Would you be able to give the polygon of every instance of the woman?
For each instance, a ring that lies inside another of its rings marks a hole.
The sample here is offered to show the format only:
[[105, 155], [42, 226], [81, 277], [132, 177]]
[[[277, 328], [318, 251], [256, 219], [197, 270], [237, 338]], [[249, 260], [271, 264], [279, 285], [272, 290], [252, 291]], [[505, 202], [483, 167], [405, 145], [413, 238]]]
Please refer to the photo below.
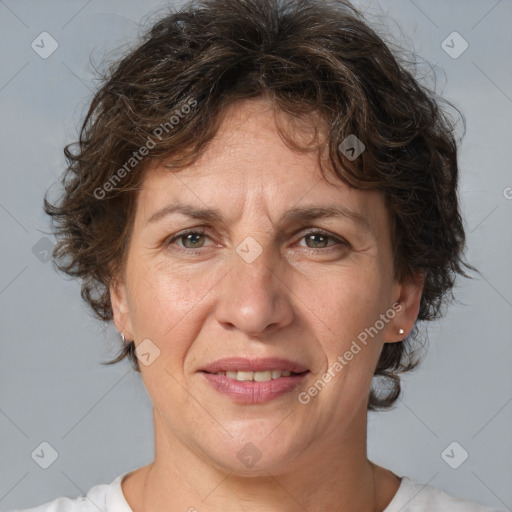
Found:
[[449, 296], [457, 274], [465, 275], [462, 254], [465, 238], [457, 198], [458, 167], [453, 127], [436, 98], [418, 84], [353, 8], [341, 2], [245, 0], [203, 0], [157, 22], [141, 45], [116, 64], [93, 100], [76, 149], [68, 148], [64, 196], [58, 204], [44, 203], [61, 239], [54, 252], [62, 271], [82, 279], [82, 295], [100, 319], [114, 322], [125, 344], [116, 362], [128, 357], [141, 375], [154, 405], [155, 461], [89, 491], [87, 498], [62, 498], [32, 510], [42, 511], [108, 510], [118, 512], [252, 510], [304, 511], [483, 511], [491, 509], [400, 477], [368, 460], [366, 450], [366, 411], [391, 407], [400, 394], [400, 374], [418, 364], [413, 351], [420, 341], [416, 321], [436, 319]]

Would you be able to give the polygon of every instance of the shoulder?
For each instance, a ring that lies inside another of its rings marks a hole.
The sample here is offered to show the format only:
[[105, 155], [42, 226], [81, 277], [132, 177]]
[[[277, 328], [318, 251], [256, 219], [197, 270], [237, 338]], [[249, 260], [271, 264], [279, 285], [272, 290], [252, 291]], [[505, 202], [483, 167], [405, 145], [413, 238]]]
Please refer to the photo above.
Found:
[[396, 494], [384, 512], [432, 512], [449, 510], [451, 512], [500, 512], [499, 510], [487, 507], [475, 502], [453, 496], [438, 488], [428, 485], [418, 483], [407, 477], [403, 477], [402, 482]]
[[62, 497], [35, 507], [29, 509], [25, 509], [21, 511], [16, 510], [10, 512], [91, 512], [106, 511], [106, 496], [108, 487], [108, 484], [102, 484], [92, 487], [86, 496], [82, 495], [75, 498]]
[[75, 498], [62, 497], [32, 508], [21, 510], [13, 510], [7, 512], [107, 512], [132, 512], [124, 498], [121, 487], [121, 482], [126, 473], [117, 477], [109, 484], [108, 483], [95, 485], [88, 491], [86, 495], [82, 495]]

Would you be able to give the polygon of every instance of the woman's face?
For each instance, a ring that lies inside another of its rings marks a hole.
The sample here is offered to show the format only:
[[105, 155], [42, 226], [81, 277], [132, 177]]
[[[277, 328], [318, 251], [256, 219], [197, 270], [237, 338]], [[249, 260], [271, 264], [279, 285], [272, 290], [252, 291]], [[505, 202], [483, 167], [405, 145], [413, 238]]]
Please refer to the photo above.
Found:
[[[408, 334], [416, 319], [421, 291], [415, 284], [394, 282], [389, 219], [381, 192], [354, 190], [337, 180], [330, 183], [322, 179], [315, 154], [292, 152], [277, 134], [270, 105], [261, 100], [250, 100], [231, 107], [221, 129], [205, 154], [194, 165], [178, 172], [159, 167], [149, 169], [138, 199], [131, 241], [123, 279], [111, 288], [116, 327], [136, 343], [143, 380], [154, 405], [156, 445], [179, 446], [217, 466], [241, 473], [259, 470], [279, 471], [345, 445], [339, 441], [364, 439], [365, 416], [370, 382], [384, 342], [395, 342]], [[318, 216], [319, 209], [338, 209], [340, 213]], [[192, 211], [203, 211], [203, 217], [193, 217]], [[228, 371], [227, 375], [214, 375], [218, 371]]]

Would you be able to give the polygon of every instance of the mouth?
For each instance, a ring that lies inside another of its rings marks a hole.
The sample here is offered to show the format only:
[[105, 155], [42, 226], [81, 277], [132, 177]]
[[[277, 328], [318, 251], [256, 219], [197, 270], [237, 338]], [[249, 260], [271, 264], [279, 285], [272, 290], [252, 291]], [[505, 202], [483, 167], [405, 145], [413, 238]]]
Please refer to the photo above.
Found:
[[256, 404], [270, 401], [294, 391], [311, 371], [296, 362], [278, 358], [251, 359], [243, 358], [230, 358], [216, 361], [208, 365], [200, 371], [211, 386], [220, 393], [227, 396], [237, 403], [248, 404]]
[[276, 371], [295, 373], [302, 373], [309, 370], [308, 368], [296, 362], [278, 357], [254, 358], [231, 357], [217, 360], [205, 366], [201, 371], [214, 374], [221, 372], [233, 372], [242, 373], [246, 372], [261, 373]]
[[293, 377], [298, 375], [302, 375], [307, 372], [307, 370], [303, 372], [294, 372], [287, 370], [282, 370], [276, 369], [278, 370], [250, 371], [243, 371], [239, 370], [235, 371], [221, 371], [213, 373], [209, 372], [204, 372], [213, 375], [225, 376], [230, 379], [238, 381], [242, 381], [265, 382], [278, 379], [284, 377]]

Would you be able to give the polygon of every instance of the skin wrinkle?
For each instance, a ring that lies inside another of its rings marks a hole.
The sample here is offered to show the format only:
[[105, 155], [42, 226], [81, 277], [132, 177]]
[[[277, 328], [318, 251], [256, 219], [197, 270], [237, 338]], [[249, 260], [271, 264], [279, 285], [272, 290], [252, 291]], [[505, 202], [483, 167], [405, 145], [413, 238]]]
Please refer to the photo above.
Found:
[[[457, 193], [458, 167], [458, 110], [415, 79], [414, 55], [392, 56], [392, 49], [366, 22], [363, 14], [345, 2], [239, 0], [197, 0], [157, 20], [135, 47], [105, 69], [76, 141], [65, 146], [66, 167], [60, 201], [43, 203], [58, 240], [53, 256], [59, 270], [81, 281], [81, 296], [100, 320], [114, 323], [124, 337], [119, 355], [105, 365], [127, 360], [141, 376], [154, 406], [155, 462], [130, 473], [121, 486], [133, 511], [295, 510], [382, 510], [400, 483], [394, 474], [366, 460], [366, 411], [391, 408], [401, 394], [400, 375], [417, 367], [424, 338], [414, 322], [438, 319], [452, 296], [456, 276], [475, 268], [463, 261], [465, 235]], [[269, 403], [242, 407], [210, 387], [200, 369], [217, 358], [235, 355], [288, 357], [310, 368], [302, 388]], [[177, 216], [144, 230], [143, 222], [159, 208], [179, 200], [200, 208], [217, 208], [224, 221], [208, 224], [206, 247], [192, 254], [167, 243], [179, 230], [204, 224]], [[341, 219], [310, 219], [287, 225], [280, 222], [290, 209], [335, 203], [366, 215], [374, 236]], [[307, 252], [297, 229], [317, 227], [346, 239], [350, 246]], [[347, 348], [395, 303], [402, 309], [352, 358]], [[299, 393], [321, 381], [339, 360], [344, 366], [308, 404], [298, 402]], [[247, 264], [236, 250], [248, 235], [256, 238], [264, 252]], [[236, 456], [247, 441], [259, 448], [263, 458], [250, 470]], [[160, 356], [148, 367], [136, 351], [147, 338], [160, 349]], [[364, 144], [365, 150], [352, 161], [345, 143], [354, 135]]]
[[[398, 341], [398, 327], [411, 330], [418, 314], [421, 286], [412, 282], [397, 283], [394, 279], [389, 219], [381, 192], [350, 189], [341, 182], [335, 185], [322, 180], [315, 155], [294, 153], [281, 141], [264, 100], [252, 100], [231, 107], [220, 131], [205, 154], [193, 165], [174, 174], [164, 168], [154, 168], [147, 173], [139, 196], [124, 280], [111, 288], [115, 326], [138, 344], [148, 337], [159, 347], [160, 355], [153, 364], [141, 368], [142, 378], [154, 405], [155, 461], [127, 475], [121, 487], [134, 512], [196, 508], [206, 512], [217, 510], [279, 510], [286, 512], [336, 510], [383, 510], [398, 488], [399, 477], [366, 459], [366, 427], [368, 391], [383, 344]], [[236, 355], [259, 357], [273, 355], [298, 361], [310, 370], [305, 387], [318, 379], [364, 328], [370, 325], [397, 301], [404, 307], [379, 333], [307, 406], [298, 402], [296, 391], [267, 403], [249, 406], [237, 404], [212, 389], [198, 370], [218, 358]], [[202, 222], [178, 216], [145, 226], [147, 220], [156, 210], [176, 200], [225, 212], [225, 225], [214, 226], [212, 242], [196, 256], [162, 247], [162, 242], [185, 228], [199, 226]], [[292, 206], [338, 203], [365, 214], [376, 236], [362, 236], [349, 220], [318, 219], [285, 233], [284, 240], [274, 237], [276, 220]], [[347, 239], [354, 247], [307, 252], [297, 239], [314, 227]], [[254, 236], [264, 252], [249, 265], [236, 252], [236, 247], [248, 236]], [[236, 456], [247, 441], [253, 443], [263, 453], [260, 462], [249, 470]], [[224, 152], [226, 138], [233, 148]]]
[[[414, 56], [394, 47], [396, 54], [364, 20], [364, 14], [345, 2], [247, 0], [198, 0], [158, 20], [143, 36], [143, 42], [105, 70], [82, 124], [78, 140], [65, 146], [66, 164], [62, 195], [56, 203], [44, 199], [44, 210], [51, 218], [57, 242], [52, 254], [58, 270], [81, 281], [81, 296], [97, 318], [108, 323], [113, 319], [110, 287], [124, 272], [137, 195], [148, 163], [171, 157], [174, 171], [189, 166], [203, 154], [217, 131], [229, 106], [247, 98], [269, 98], [288, 148], [312, 153], [319, 148], [337, 179], [363, 190], [374, 189], [385, 193], [392, 224], [396, 279], [420, 275], [424, 282], [418, 320], [427, 322], [442, 317], [445, 305], [455, 299], [452, 292], [457, 275], [470, 277], [464, 269], [479, 271], [464, 261], [465, 234], [458, 198], [458, 123], [465, 120], [455, 107], [415, 79]], [[375, 374], [388, 388], [387, 393], [370, 392], [368, 410], [382, 410], [393, 406], [400, 394], [400, 375], [415, 369], [420, 360], [424, 335], [415, 328], [399, 343], [385, 344]], [[130, 339], [107, 365], [127, 359], [136, 372], [141, 370], [134, 343]], [[367, 149], [353, 162], [341, 147], [351, 135], [359, 136]], [[235, 157], [241, 135], [224, 137]], [[236, 166], [229, 173], [243, 172], [243, 166]], [[195, 172], [209, 172], [205, 164]], [[308, 192], [321, 182], [319, 177]], [[306, 144], [296, 144], [301, 136]]]

